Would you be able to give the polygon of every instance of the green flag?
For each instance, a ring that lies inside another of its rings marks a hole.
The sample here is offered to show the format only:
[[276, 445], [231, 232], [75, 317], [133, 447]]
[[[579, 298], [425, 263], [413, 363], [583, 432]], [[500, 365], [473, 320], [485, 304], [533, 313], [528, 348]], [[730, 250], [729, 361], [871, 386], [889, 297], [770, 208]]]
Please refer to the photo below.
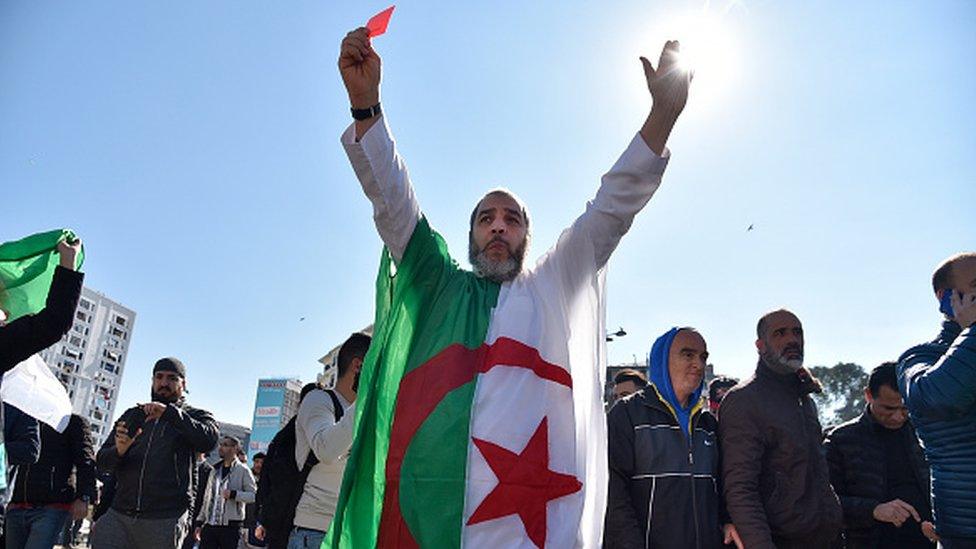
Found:
[[498, 299], [499, 285], [460, 269], [448, 254], [445, 241], [421, 218], [402, 259], [395, 269], [385, 249], [377, 282], [376, 321], [373, 341], [364, 362], [357, 401], [354, 441], [344, 475], [337, 511], [324, 547], [398, 547], [402, 546], [457, 547], [461, 544], [469, 426], [476, 371], [491, 312]]
[[[19, 240], [0, 244], [0, 306], [7, 314], [7, 323], [23, 316], [36, 313], [44, 308], [55, 270], [60, 261], [56, 246], [63, 240], [73, 241], [77, 240], [75, 233], [68, 229], [59, 229], [29, 236]], [[84, 257], [83, 251], [78, 254], [76, 269], [81, 267]]]

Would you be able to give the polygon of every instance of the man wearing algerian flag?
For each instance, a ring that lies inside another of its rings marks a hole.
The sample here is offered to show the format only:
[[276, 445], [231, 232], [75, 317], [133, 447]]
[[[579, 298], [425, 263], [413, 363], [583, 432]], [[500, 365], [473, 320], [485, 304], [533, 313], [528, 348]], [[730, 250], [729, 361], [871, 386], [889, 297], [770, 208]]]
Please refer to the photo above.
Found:
[[386, 246], [378, 277], [374, 339], [362, 370], [353, 444], [336, 513], [326, 544], [335, 547], [594, 547], [601, 542], [607, 483], [605, 416], [601, 397], [604, 367], [604, 266], [623, 234], [659, 186], [669, 154], [664, 145], [687, 99], [690, 75], [676, 68], [678, 42], [666, 43], [657, 69], [641, 57], [654, 105], [644, 125], [603, 180], [594, 200], [533, 267], [522, 268], [530, 234], [530, 217], [524, 204], [511, 192], [497, 189], [486, 194], [470, 214], [469, 256], [474, 272], [463, 270], [450, 258], [444, 241], [423, 215], [379, 104], [380, 58], [371, 46], [366, 29], [357, 29], [343, 39], [338, 66], [350, 97], [355, 122], [341, 138], [359, 181], [373, 205], [376, 227]]

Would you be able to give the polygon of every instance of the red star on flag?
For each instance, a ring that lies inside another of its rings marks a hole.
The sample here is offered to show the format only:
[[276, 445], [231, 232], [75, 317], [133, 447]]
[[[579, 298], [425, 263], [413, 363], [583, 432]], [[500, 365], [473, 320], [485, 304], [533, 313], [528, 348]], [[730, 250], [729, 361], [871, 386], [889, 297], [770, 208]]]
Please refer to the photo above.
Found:
[[519, 516], [529, 538], [539, 548], [544, 548], [546, 537], [547, 502], [580, 491], [582, 485], [575, 476], [555, 472], [549, 469], [549, 455], [547, 418], [543, 418], [536, 430], [523, 450], [518, 454], [491, 442], [475, 438], [473, 441], [498, 479], [498, 484], [484, 499], [466, 523], [470, 525], [515, 514]]

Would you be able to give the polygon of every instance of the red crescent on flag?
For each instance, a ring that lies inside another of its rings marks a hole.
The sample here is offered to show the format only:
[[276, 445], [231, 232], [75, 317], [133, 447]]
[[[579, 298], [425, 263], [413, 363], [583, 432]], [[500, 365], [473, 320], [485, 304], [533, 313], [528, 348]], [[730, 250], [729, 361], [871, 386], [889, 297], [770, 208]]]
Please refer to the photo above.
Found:
[[410, 371], [401, 379], [391, 433], [386, 468], [386, 486], [377, 542], [377, 547], [419, 547], [403, 518], [399, 504], [399, 482], [402, 463], [410, 442], [424, 422], [448, 393], [473, 380], [476, 374], [485, 373], [498, 366], [530, 369], [540, 378], [571, 388], [573, 379], [565, 369], [545, 361], [536, 349], [510, 338], [500, 337], [491, 345], [483, 345], [473, 350], [458, 344], [449, 346], [422, 365]]

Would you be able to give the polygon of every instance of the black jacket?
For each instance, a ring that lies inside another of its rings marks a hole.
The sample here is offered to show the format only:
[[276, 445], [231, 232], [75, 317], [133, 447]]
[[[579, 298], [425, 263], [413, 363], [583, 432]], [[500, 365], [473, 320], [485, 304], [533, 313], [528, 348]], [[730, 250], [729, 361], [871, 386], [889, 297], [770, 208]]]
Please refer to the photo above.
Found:
[[218, 437], [217, 423], [209, 412], [191, 407], [181, 400], [177, 403], [170, 403], [160, 419], [145, 422], [142, 429], [124, 456], [120, 457], [115, 448], [114, 436], [109, 437], [97, 454], [97, 465], [100, 471], [115, 474], [116, 490], [111, 508], [123, 514], [148, 518], [173, 518], [192, 508], [194, 499], [193, 479], [196, 475], [196, 454], [209, 452], [216, 444]]
[[2, 407], [4, 420], [3, 427], [3, 440], [8, 465], [14, 466], [21, 465], [28, 465], [36, 462], [41, 452], [41, 444], [37, 420], [10, 404], [4, 402]]
[[18, 467], [16, 481], [11, 501], [15, 503], [27, 503], [35, 505], [44, 505], [52, 503], [70, 503], [84, 495], [94, 504], [96, 497], [95, 469], [93, 443], [88, 422], [79, 415], [73, 414], [63, 434], [58, 432], [46, 424], [41, 424], [41, 453], [37, 463]]
[[617, 403], [611, 410], [608, 417], [609, 489], [604, 544], [606, 548], [679, 548], [712, 549], [722, 546], [720, 467], [716, 420], [702, 403], [695, 406], [690, 421], [693, 434], [690, 445], [687, 435], [682, 433], [677, 419], [652, 384], [641, 391]]
[[[887, 469], [884, 443], [880, 436], [879, 429], [884, 429], [866, 409], [860, 416], [831, 429], [824, 443], [831, 482], [843, 508], [845, 532], [849, 547], [873, 547], [877, 545], [880, 523], [873, 518], [873, 511], [876, 506], [887, 501]], [[927, 498], [929, 491], [929, 469], [911, 423], [907, 422], [896, 432], [910, 452], [910, 464], [923, 499], [916, 508], [924, 520], [931, 520], [931, 514]]]
[[726, 507], [744, 544], [749, 548], [770, 549], [778, 543], [787, 544], [832, 539], [840, 533], [842, 514], [838, 499], [830, 484], [826, 461], [822, 452], [822, 432], [814, 402], [808, 394], [816, 388], [812, 380], [803, 381], [795, 374], [780, 375], [760, 362], [754, 376], [732, 389], [725, 397], [721, 405], [719, 430], [722, 447], [722, 475]]

